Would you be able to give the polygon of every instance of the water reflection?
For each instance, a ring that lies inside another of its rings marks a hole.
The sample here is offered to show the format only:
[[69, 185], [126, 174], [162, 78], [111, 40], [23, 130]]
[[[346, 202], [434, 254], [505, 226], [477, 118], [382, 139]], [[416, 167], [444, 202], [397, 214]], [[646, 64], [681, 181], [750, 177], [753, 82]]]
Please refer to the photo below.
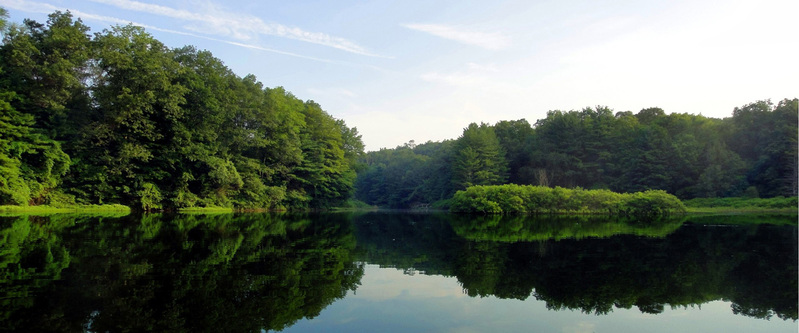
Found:
[[612, 217], [592, 215], [548, 215], [532, 217], [528, 216], [510, 216], [496, 215], [480, 216], [454, 215], [452, 219], [452, 225], [456, 233], [460, 236], [471, 240], [504, 242], [560, 240], [565, 239], [606, 238], [618, 235], [634, 235], [648, 237], [665, 237], [679, 228], [686, 219], [686, 216], [668, 217], [655, 217], [644, 220], [636, 219], [629, 217]]
[[148, 215], [143, 218], [106, 219], [6, 218], [2, 221], [2, 249], [0, 292], [1, 329], [5, 331], [137, 331], [167, 331], [174, 332], [217, 331], [254, 332], [263, 329], [283, 329], [301, 318], [316, 316], [324, 308], [357, 286], [364, 269], [350, 257], [355, 244], [350, 222], [334, 215], [319, 218], [254, 215], [183, 216], [179, 217]]
[[[446, 214], [367, 213], [358, 215], [332, 214], [292, 216], [263, 214], [174, 216], [156, 215], [116, 218], [53, 216], [49, 217], [0, 217], [0, 331], [219, 331], [247, 332], [284, 329], [302, 318], [312, 318], [359, 286], [365, 263], [400, 268], [407, 274], [433, 274], [457, 278], [467, 295], [543, 301], [549, 310], [574, 309], [588, 313], [608, 314], [615, 308], [636, 308], [643, 313], [660, 313], [667, 307], [700, 305], [717, 299], [732, 302], [732, 313], [758, 318], [797, 319], [797, 226], [752, 225], [707, 227], [718, 223], [706, 218], [651, 221], [604, 221], [586, 217], [558, 219], [486, 218], [471, 220]], [[786, 224], [778, 217], [772, 224]]]
[[[759, 318], [797, 319], [797, 230], [795, 226], [752, 225], [709, 227], [724, 222], [710, 217], [671, 219], [652, 221], [603, 221], [588, 217], [562, 218], [476, 217], [471, 223], [468, 218], [456, 217], [450, 221], [453, 227], [445, 227], [450, 215], [405, 215], [373, 213], [355, 218], [359, 249], [363, 248], [369, 262], [413, 272], [417, 270], [456, 277], [470, 296], [491, 296], [525, 300], [531, 296], [546, 303], [551, 310], [571, 309], [596, 314], [607, 314], [614, 308], [636, 308], [645, 313], [661, 313], [665, 307], [700, 305], [713, 300], [731, 300], [734, 313]], [[794, 217], [767, 217], [772, 224], [791, 224]]]

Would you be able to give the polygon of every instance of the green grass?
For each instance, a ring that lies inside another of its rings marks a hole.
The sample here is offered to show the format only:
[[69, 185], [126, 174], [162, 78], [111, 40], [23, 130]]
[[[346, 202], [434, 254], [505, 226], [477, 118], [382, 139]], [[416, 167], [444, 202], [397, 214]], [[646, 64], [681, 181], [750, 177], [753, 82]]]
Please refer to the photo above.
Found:
[[742, 209], [745, 208], [797, 208], [797, 197], [792, 197], [757, 198], [730, 197], [722, 198], [697, 198], [682, 201], [686, 207], [699, 207], [703, 208], [714, 207], [722, 207]]
[[20, 206], [6, 205], [0, 206], [0, 215], [42, 215], [65, 214], [91, 214], [105, 215], [108, 213], [115, 213], [112, 215], [126, 215], [130, 213], [131, 209], [127, 206], [116, 204], [111, 204], [107, 205], [76, 205], [72, 206], [56, 207], [44, 205], [34, 206]]
[[188, 207], [186, 208], [182, 208], [178, 209], [178, 212], [184, 214], [226, 214], [233, 213], [235, 209], [228, 207]]
[[727, 198], [697, 198], [683, 201], [688, 213], [701, 214], [753, 214], [757, 213], [790, 214], [797, 214], [799, 210], [797, 207], [797, 197], [754, 198], [729, 197]]

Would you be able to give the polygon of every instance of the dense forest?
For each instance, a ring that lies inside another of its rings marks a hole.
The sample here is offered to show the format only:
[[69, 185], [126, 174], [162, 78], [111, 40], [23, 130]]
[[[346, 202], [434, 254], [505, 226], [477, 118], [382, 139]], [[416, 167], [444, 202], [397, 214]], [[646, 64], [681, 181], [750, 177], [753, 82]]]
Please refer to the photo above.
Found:
[[402, 208], [432, 205], [446, 206], [455, 192], [474, 185], [518, 184], [568, 188], [607, 189], [617, 192], [634, 192], [648, 190], [664, 190], [682, 199], [738, 196], [766, 198], [797, 195], [797, 122], [799, 99], [783, 99], [775, 105], [769, 101], [759, 101], [735, 108], [732, 117], [719, 119], [689, 114], [667, 114], [661, 108], [648, 108], [635, 113], [629, 111], [615, 112], [607, 107], [599, 106], [576, 111], [550, 111], [545, 118], [531, 124], [525, 120], [501, 121], [493, 125], [471, 123], [456, 140], [418, 144], [412, 141], [398, 148], [369, 152], [361, 160], [366, 166], [356, 181], [357, 198], [371, 205]]
[[293, 209], [322, 208], [333, 206], [350, 197], [356, 175], [353, 166], [364, 147], [357, 130], [328, 114], [316, 103], [299, 99], [282, 88], [266, 88], [251, 75], [240, 78], [210, 53], [190, 46], [172, 49], [164, 45], [138, 26], [117, 26], [91, 35], [88, 27], [68, 13], [55, 12], [44, 24], [27, 19], [21, 24], [9, 24], [6, 11], [0, 8], [3, 38], [0, 54], [0, 205], [67, 205], [77, 203], [120, 203], [147, 210], [202, 206], [230, 206], [240, 208]]

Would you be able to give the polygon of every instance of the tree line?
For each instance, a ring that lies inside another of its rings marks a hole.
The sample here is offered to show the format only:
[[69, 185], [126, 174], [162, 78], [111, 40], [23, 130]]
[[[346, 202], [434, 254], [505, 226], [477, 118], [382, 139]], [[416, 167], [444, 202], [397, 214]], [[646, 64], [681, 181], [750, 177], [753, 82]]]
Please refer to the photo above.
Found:
[[210, 53], [191, 46], [170, 49], [138, 26], [116, 26], [90, 35], [89, 28], [69, 13], [54, 12], [44, 24], [28, 19], [21, 24], [8, 24], [7, 12], [0, 8], [3, 38], [0, 53], [0, 204], [26, 205], [31, 204], [122, 203], [147, 210], [202, 206], [230, 206], [242, 208], [291, 209], [323, 208], [337, 205], [350, 195], [356, 175], [353, 167], [364, 146], [357, 130], [334, 118], [313, 101], [303, 101], [281, 87], [267, 88], [252, 75], [239, 77]]
[[799, 101], [795, 98], [779, 101], [776, 105], [767, 100], [754, 102], [734, 109], [732, 117], [719, 119], [684, 113], [667, 114], [661, 108], [648, 108], [635, 113], [628, 111], [616, 112], [605, 106], [590, 107], [577, 111], [550, 111], [545, 118], [531, 124], [524, 119], [498, 122], [494, 125], [471, 123], [458, 139], [418, 144], [413, 141], [393, 149], [383, 149], [365, 154], [360, 160], [366, 165], [356, 181], [356, 197], [367, 204], [400, 208], [431, 205], [447, 206], [454, 192], [475, 185], [513, 184], [571, 188], [604, 189], [625, 193], [649, 190], [664, 190], [682, 199], [726, 197], [772, 197], [797, 195], [797, 120]]

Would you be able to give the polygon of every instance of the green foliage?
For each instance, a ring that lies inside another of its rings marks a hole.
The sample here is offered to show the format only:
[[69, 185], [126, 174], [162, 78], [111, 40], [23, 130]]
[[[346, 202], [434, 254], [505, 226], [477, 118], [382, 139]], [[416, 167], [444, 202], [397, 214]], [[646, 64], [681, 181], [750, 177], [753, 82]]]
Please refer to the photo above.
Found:
[[735, 108], [732, 120], [732, 125], [737, 134], [731, 138], [733, 145], [733, 150], [741, 156], [749, 168], [746, 177], [747, 182], [756, 187], [760, 196], [764, 197], [787, 196], [797, 196], [797, 172], [799, 168], [797, 160], [797, 124], [799, 112], [799, 99], [783, 99], [775, 106], [769, 101], [760, 101], [748, 104], [739, 108]]
[[160, 191], [156, 185], [151, 183], [144, 183], [138, 193], [139, 198], [142, 210], [147, 211], [151, 211], [156, 210], [161, 208], [162, 195]]
[[68, 170], [70, 162], [69, 156], [62, 151], [59, 143], [49, 138], [39, 130], [32, 127], [34, 123], [31, 115], [19, 112], [13, 108], [9, 102], [15, 98], [15, 93], [0, 93], [0, 204], [12, 204], [23, 205], [44, 203], [49, 193], [57, 187]]
[[7, 21], [8, 17], [8, 13], [6, 9], [1, 7], [0, 8], [0, 31], [2, 31], [4, 32], [8, 23]]
[[75, 128], [71, 128], [69, 118], [77, 116], [86, 101], [87, 88], [83, 82], [88, 76], [88, 65], [92, 50], [90, 45], [89, 28], [79, 20], [74, 20], [70, 13], [55, 12], [49, 15], [46, 25], [32, 20], [25, 20], [22, 25], [12, 27], [6, 33], [0, 52], [0, 56], [3, 60], [3, 72], [0, 76], [0, 86], [5, 91], [15, 91], [19, 97], [11, 104], [19, 111], [33, 116], [37, 127], [48, 137], [58, 140], [62, 140], [75, 134]]
[[351, 142], [346, 148], [341, 133], [348, 132], [343, 122], [338, 121], [322, 110], [320, 106], [312, 101], [307, 101], [302, 113], [305, 117], [306, 126], [300, 131], [302, 158], [300, 164], [296, 167], [288, 185], [288, 191], [298, 190], [306, 195], [307, 199], [303, 200], [309, 208], [325, 208], [334, 207], [346, 200], [353, 186], [356, 175], [350, 164], [351, 159], [346, 156], [345, 149], [353, 148]]
[[501, 147], [493, 128], [486, 124], [480, 124], [472, 123], [466, 128], [461, 136], [455, 141], [452, 165], [452, 179], [456, 189], [462, 189], [476, 185], [494, 185], [504, 183], [506, 179], [507, 165], [505, 158], [505, 153]]
[[368, 153], [361, 158], [361, 162], [364, 167], [359, 173], [356, 183], [356, 198], [370, 205], [398, 208], [412, 208], [439, 201], [449, 199], [454, 191], [453, 184], [451, 180], [451, 152], [454, 141], [436, 142], [430, 142], [418, 145], [412, 141], [395, 149], [385, 149]]
[[532, 143], [534, 131], [528, 122], [524, 119], [512, 121], [501, 121], [496, 123], [493, 127], [500, 145], [505, 152], [506, 158], [508, 165], [508, 182], [518, 184], [533, 184], [532, 171], [529, 166], [531, 157], [527, 152], [529, 147]]
[[449, 210], [458, 213], [497, 214], [540, 214], [563, 213], [593, 213], [619, 215], [644, 216], [657, 216], [685, 212], [685, 208], [678, 198], [663, 191], [655, 190], [633, 193], [616, 193], [606, 190], [598, 190], [568, 189], [559, 187], [551, 188], [536, 186], [526, 186], [510, 184], [494, 186], [474, 186], [455, 193]]

